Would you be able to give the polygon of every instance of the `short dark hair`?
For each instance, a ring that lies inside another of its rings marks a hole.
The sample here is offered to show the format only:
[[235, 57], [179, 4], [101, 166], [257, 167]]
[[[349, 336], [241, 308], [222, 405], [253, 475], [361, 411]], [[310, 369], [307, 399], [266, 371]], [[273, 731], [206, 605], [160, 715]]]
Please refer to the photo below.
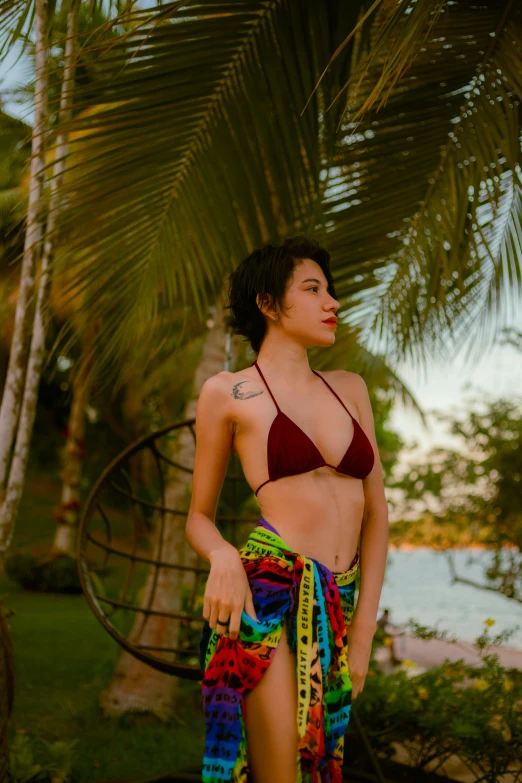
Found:
[[227, 319], [227, 326], [236, 334], [244, 335], [250, 343], [255, 353], [259, 352], [266, 330], [266, 325], [264, 317], [256, 302], [256, 297], [259, 293], [261, 298], [268, 296], [271, 303], [283, 309], [283, 299], [289, 279], [296, 265], [296, 260], [310, 258], [320, 266], [328, 283], [327, 290], [336, 299], [333, 279], [330, 269], [330, 254], [314, 240], [301, 236], [285, 239], [281, 245], [267, 244], [249, 254], [229, 276], [228, 303], [224, 306], [231, 311]]

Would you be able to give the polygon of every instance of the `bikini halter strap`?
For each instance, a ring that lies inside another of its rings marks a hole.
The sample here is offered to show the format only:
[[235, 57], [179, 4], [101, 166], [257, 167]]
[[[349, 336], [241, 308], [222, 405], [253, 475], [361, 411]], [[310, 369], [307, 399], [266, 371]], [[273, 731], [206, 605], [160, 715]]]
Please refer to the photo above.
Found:
[[[350, 416], [354, 422], [358, 422], [357, 421], [345, 405], [341, 399], [335, 391], [321, 374], [316, 371], [317, 370], [312, 369], [312, 372], [318, 376], [326, 385], [338, 400], [342, 406]], [[268, 385], [258, 364], [256, 360], [251, 366], [256, 366], [256, 367], [268, 390], [275, 404], [278, 411], [280, 410], [276, 400]]]
[[349, 414], [352, 419], [355, 423], [357, 421], [345, 405], [341, 399], [330, 385], [322, 375], [315, 370], [312, 369], [312, 372], [322, 379], [323, 381], [339, 401], [343, 407]]
[[271, 396], [278, 411], [280, 410], [280, 409], [275, 398], [270, 389], [261, 371], [259, 366], [256, 361], [250, 366], [256, 366], [257, 369]]

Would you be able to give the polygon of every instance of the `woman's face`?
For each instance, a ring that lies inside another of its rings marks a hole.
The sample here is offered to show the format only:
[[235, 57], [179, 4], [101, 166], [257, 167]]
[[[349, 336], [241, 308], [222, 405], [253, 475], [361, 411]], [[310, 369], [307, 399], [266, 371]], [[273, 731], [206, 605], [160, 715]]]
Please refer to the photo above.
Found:
[[284, 310], [279, 312], [279, 321], [277, 325], [288, 335], [295, 338], [307, 347], [318, 346], [328, 346], [334, 344], [336, 328], [334, 324], [325, 323], [326, 318], [335, 319], [335, 315], [340, 306], [339, 302], [328, 292], [326, 278], [321, 268], [314, 260], [308, 259], [297, 260], [286, 290], [284, 300]]

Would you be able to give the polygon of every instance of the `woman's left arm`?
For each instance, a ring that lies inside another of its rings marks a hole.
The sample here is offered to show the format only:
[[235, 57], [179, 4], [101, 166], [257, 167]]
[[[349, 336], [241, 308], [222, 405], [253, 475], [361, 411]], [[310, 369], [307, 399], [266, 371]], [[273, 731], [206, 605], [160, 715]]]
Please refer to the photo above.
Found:
[[365, 500], [359, 551], [360, 555], [360, 582], [357, 603], [347, 632], [348, 640], [348, 657], [350, 674], [352, 681], [352, 700], [362, 691], [370, 660], [373, 637], [377, 628], [377, 614], [384, 577], [388, 550], [388, 508], [384, 490], [383, 473], [375, 434], [374, 419], [367, 387], [363, 378], [355, 373], [350, 379], [352, 394], [355, 386], [356, 392], [356, 402], [361, 426], [371, 443], [374, 453], [374, 464], [372, 470], [363, 481]]

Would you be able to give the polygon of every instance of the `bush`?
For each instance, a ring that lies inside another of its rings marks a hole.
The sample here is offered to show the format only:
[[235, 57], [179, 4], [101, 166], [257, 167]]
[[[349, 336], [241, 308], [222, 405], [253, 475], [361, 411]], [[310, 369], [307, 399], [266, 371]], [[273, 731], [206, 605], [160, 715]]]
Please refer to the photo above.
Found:
[[[78, 743], [77, 738], [68, 742], [58, 741], [51, 743], [18, 733], [9, 749], [7, 769], [7, 783], [27, 783], [31, 781], [42, 783], [66, 783], [72, 779], [72, 767], [76, 752], [73, 747]], [[35, 750], [37, 745], [44, 745], [46, 758], [43, 763], [37, 763]]]
[[6, 557], [5, 570], [7, 577], [27, 590], [60, 593], [82, 593], [78, 571], [77, 560], [69, 555], [62, 553], [49, 556], [37, 556], [29, 552], [13, 552]]
[[[391, 759], [395, 754], [395, 747], [398, 743], [408, 752], [412, 766], [425, 772], [433, 772], [452, 756], [457, 756], [483, 783], [493, 783], [510, 773], [515, 774], [515, 780], [520, 780], [519, 762], [522, 757], [522, 673], [517, 669], [504, 669], [499, 663], [498, 655], [481, 654], [481, 665], [466, 664], [463, 659], [456, 661], [449, 660], [418, 675], [412, 676], [402, 669], [386, 675], [376, 669], [373, 656], [364, 688], [354, 704], [373, 750], [381, 758]], [[360, 742], [352, 721], [347, 732], [347, 753]], [[486, 631], [474, 644], [482, 654], [491, 641]]]

